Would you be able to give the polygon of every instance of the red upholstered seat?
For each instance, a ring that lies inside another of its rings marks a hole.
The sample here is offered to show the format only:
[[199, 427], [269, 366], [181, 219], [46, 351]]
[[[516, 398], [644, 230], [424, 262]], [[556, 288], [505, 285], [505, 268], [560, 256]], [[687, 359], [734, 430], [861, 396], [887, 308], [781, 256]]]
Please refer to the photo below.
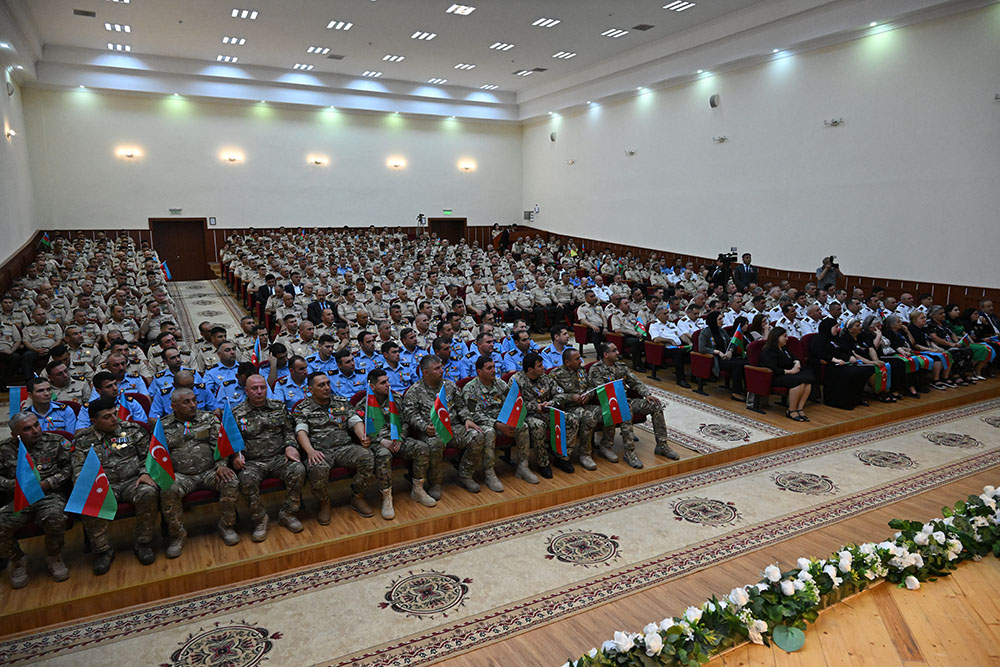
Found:
[[188, 494], [183, 498], [182, 503], [184, 508], [217, 502], [220, 496], [219, 492], [208, 489], [199, 489]]
[[457, 383], [458, 389], [463, 387], [474, 379], [475, 379], [475, 376], [465, 377], [460, 379]]
[[574, 341], [579, 345], [581, 356], [583, 353], [583, 346], [587, 343], [588, 327], [582, 324], [573, 324]]
[[276, 491], [284, 488], [283, 482], [278, 478], [265, 478], [260, 485], [261, 492], [265, 492]]
[[79, 403], [72, 401], [65, 400], [63, 401], [59, 401], [63, 404], [71, 408], [74, 412], [74, 414], [78, 416], [83, 406]]
[[[748, 393], [753, 395], [753, 403], [755, 407], [749, 408], [755, 412], [764, 413], [759, 407], [760, 398], [773, 394], [785, 397], [788, 393], [787, 388], [772, 386], [773, 372], [769, 369], [758, 366], [762, 349], [764, 345], [764, 340], [752, 342], [747, 349], [748, 364], [745, 368], [745, 380]], [[789, 341], [794, 340], [798, 340], [790, 338]]]
[[351, 405], [354, 405], [359, 401], [366, 396], [366, 390], [361, 390], [354, 393], [350, 399]]
[[503, 372], [502, 378], [505, 382], [509, 380], [516, 372], [517, 371], [509, 371], [504, 373]]
[[645, 359], [647, 364], [651, 366], [652, 372], [648, 377], [654, 380], [660, 379], [657, 375], [657, 371], [663, 363], [665, 355], [664, 352], [665, 349], [664, 344], [646, 340], [644, 344]]
[[691, 370], [692, 376], [698, 381], [698, 387], [695, 392], [702, 395], [708, 395], [704, 390], [704, 383], [712, 378], [714, 362], [713, 355], [692, 351], [690, 355]]

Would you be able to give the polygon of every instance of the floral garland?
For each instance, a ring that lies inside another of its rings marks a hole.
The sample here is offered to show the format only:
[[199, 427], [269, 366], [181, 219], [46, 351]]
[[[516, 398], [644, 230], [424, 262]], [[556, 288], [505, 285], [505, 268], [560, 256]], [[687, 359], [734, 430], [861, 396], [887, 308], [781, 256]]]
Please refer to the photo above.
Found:
[[638, 633], [619, 631], [601, 646], [574, 660], [570, 660], [562, 667], [602, 667], [619, 666], [654, 667], [678, 665], [693, 667], [707, 662], [712, 656], [746, 641], [769, 646], [772, 640], [786, 650], [796, 650], [804, 639], [803, 630], [818, 617], [819, 611], [881, 579], [915, 591], [924, 582], [948, 575], [962, 560], [979, 560], [991, 553], [1000, 558], [1000, 511], [996, 508], [1000, 491], [988, 485], [981, 494], [942, 509], [944, 517], [927, 523], [895, 519], [888, 524], [897, 531], [893, 539], [878, 543], [850, 544], [823, 560], [799, 558], [794, 569], [783, 573], [776, 564], [765, 567], [761, 583], [736, 588], [722, 597], [713, 596], [700, 607], [689, 606], [681, 618], [670, 617], [648, 624]]

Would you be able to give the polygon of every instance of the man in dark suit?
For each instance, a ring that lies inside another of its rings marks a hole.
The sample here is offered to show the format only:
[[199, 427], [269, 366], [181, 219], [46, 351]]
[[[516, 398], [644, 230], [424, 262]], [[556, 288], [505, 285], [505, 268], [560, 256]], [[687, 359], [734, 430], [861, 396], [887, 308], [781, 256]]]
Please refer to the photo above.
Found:
[[709, 284], [713, 287], [717, 286], [721, 286], [725, 287], [728, 283], [731, 276], [731, 272], [729, 268], [729, 264], [724, 255], [720, 255], [716, 262], [715, 266], [710, 269], [708, 279]]
[[321, 286], [316, 289], [316, 300], [307, 305], [307, 319], [318, 326], [322, 320], [322, 313], [324, 309], [329, 308], [336, 312], [335, 305], [332, 301], [328, 300], [328, 293], [327, 288]]
[[759, 284], [758, 277], [758, 269], [751, 265], [751, 253], [744, 253], [742, 256], [742, 263], [737, 267], [733, 273], [733, 281], [735, 285], [740, 292], [745, 292], [750, 284]]
[[267, 303], [267, 299], [275, 293], [276, 277], [272, 274], [267, 274], [265, 278], [265, 284], [260, 287], [257, 292], [257, 302], [262, 304], [262, 306]]
[[301, 274], [297, 271], [293, 271], [291, 275], [291, 282], [284, 287], [285, 292], [291, 293], [293, 295], [293, 299], [297, 297], [303, 293], [304, 289], [301, 283]]

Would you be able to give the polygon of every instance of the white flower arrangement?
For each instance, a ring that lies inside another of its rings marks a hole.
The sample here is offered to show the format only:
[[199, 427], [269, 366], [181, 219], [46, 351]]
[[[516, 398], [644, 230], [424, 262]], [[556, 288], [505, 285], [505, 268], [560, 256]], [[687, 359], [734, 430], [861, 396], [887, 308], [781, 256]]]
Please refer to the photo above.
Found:
[[897, 531], [892, 539], [880, 543], [848, 544], [827, 559], [798, 558], [795, 569], [783, 572], [776, 563], [764, 568], [761, 582], [733, 589], [723, 597], [714, 596], [700, 606], [689, 606], [680, 618], [669, 617], [646, 625], [640, 633], [614, 632], [614, 638], [575, 660], [568, 661], [563, 667], [589, 667], [681, 665], [695, 667], [707, 661], [710, 657], [747, 640], [764, 646], [775, 640], [784, 648], [790, 634], [798, 632], [798, 644], [787, 650], [798, 648], [808, 623], [815, 621], [820, 610], [862, 590], [880, 578], [911, 590], [919, 589], [922, 583], [947, 575], [963, 560], [979, 560], [991, 553], [1000, 558], [1000, 511], [997, 506], [1000, 491], [987, 485], [981, 494], [942, 509], [945, 517], [925, 523], [896, 519], [888, 524]]

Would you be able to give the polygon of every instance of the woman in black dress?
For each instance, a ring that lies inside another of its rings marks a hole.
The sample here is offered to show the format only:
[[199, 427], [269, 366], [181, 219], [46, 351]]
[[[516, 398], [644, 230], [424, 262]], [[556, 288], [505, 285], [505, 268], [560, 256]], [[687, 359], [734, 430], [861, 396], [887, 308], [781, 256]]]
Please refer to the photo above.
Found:
[[823, 378], [823, 398], [826, 405], [850, 411], [861, 402], [864, 386], [873, 373], [873, 369], [857, 365], [857, 358], [853, 355], [852, 344], [842, 338], [840, 328], [832, 318], [827, 318], [819, 323], [817, 334], [809, 341], [809, 363], [816, 375]]
[[717, 377], [721, 369], [729, 372], [731, 377], [732, 399], [741, 401], [745, 400], [744, 385], [744, 368], [746, 360], [729, 345], [731, 338], [721, 328], [719, 323], [720, 315], [719, 311], [712, 311], [705, 316], [706, 327], [700, 331], [698, 343], [700, 352], [713, 355], [713, 372]]
[[759, 363], [773, 372], [772, 385], [787, 388], [789, 392], [788, 400], [789, 408], [786, 412], [786, 416], [796, 421], [810, 421], [803, 410], [815, 380], [815, 376], [812, 370], [803, 368], [802, 363], [791, 354], [787, 347], [787, 331], [782, 327], [776, 327], [772, 329], [762, 350]]
[[879, 359], [889, 364], [891, 368], [891, 388], [896, 399], [906, 396], [919, 399], [920, 393], [915, 387], [918, 367], [911, 370], [912, 366], [908, 365], [908, 361], [912, 355], [908, 340], [903, 331], [901, 322], [896, 315], [888, 315], [881, 324], [876, 318], [869, 316], [865, 333], [869, 338], [870, 344], [877, 354]]
[[915, 309], [910, 314], [910, 321], [906, 327], [906, 331], [912, 343], [911, 348], [917, 352], [930, 354], [933, 361], [931, 387], [938, 390], [946, 390], [957, 386], [956, 382], [950, 380], [951, 366], [951, 356], [949, 352], [937, 346], [931, 338], [927, 325], [927, 314]]

